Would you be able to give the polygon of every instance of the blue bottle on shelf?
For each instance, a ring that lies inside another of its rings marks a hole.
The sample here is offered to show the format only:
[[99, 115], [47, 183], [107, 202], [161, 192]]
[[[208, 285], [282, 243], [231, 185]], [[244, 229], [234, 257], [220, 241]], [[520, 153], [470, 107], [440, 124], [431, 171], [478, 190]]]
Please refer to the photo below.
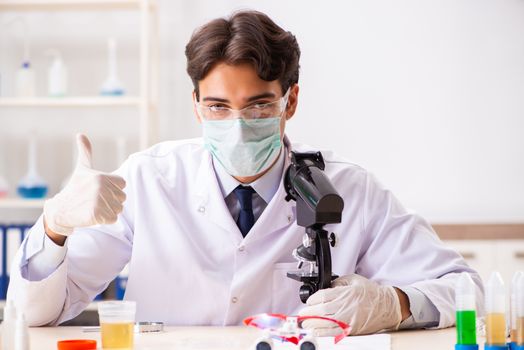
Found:
[[48, 186], [44, 179], [38, 174], [36, 165], [37, 161], [36, 146], [36, 141], [35, 137], [31, 137], [29, 142], [28, 165], [28, 171], [24, 177], [20, 181], [17, 188], [17, 192], [19, 196], [25, 199], [39, 199], [44, 198], [47, 194], [48, 190]]

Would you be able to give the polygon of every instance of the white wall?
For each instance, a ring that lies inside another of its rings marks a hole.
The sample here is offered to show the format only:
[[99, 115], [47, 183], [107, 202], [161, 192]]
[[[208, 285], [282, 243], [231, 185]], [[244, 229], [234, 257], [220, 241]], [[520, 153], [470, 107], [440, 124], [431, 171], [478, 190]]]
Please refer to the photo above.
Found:
[[[524, 0], [466, 0], [284, 1], [177, 1], [161, 0], [161, 136], [163, 140], [199, 136], [200, 129], [192, 113], [190, 96], [191, 84], [185, 72], [184, 48], [194, 28], [217, 16], [225, 16], [235, 9], [252, 8], [266, 12], [282, 26], [295, 34], [302, 48], [300, 104], [296, 116], [288, 125], [288, 133], [293, 140], [332, 149], [370, 170], [407, 205], [434, 222], [461, 222], [524, 221]], [[0, 109], [0, 135], [10, 146], [1, 145], [0, 164], [7, 163], [8, 169], [4, 169], [12, 183], [23, 174], [25, 151], [23, 137], [30, 128], [37, 127], [42, 141], [41, 173], [51, 182], [53, 192], [70, 168], [70, 136], [77, 130], [87, 131], [94, 138], [96, 163], [105, 171], [116, 167], [113, 138], [119, 134], [133, 138], [134, 111], [55, 111]], [[72, 92], [84, 94], [96, 92], [105, 74], [104, 38], [108, 35], [119, 37], [121, 74], [131, 94], [137, 90], [136, 68], [137, 48], [135, 43], [137, 16], [132, 14], [71, 14], [57, 13], [30, 15], [34, 64], [41, 77], [40, 92], [44, 94], [46, 58], [41, 53], [50, 46], [62, 50], [71, 70]], [[20, 57], [22, 44], [19, 30], [3, 27], [0, 31], [0, 58], [1, 94], [12, 94], [12, 72]], [[5, 22], [15, 15], [0, 13], [0, 22]], [[136, 148], [134, 139], [129, 151]]]

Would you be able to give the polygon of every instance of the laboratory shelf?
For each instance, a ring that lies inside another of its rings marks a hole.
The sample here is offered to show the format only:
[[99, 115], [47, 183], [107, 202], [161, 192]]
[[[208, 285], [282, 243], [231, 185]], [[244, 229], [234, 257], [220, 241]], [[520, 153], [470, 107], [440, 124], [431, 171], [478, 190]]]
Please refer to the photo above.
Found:
[[23, 11], [97, 11], [130, 10], [139, 9], [143, 2], [139, 0], [60, 0], [0, 0], [0, 10]]
[[127, 10], [137, 11], [139, 34], [137, 38], [139, 47], [139, 67], [138, 71], [139, 83], [137, 96], [118, 96], [114, 97], [98, 96], [70, 96], [59, 98], [40, 97], [30, 98], [0, 98], [0, 108], [69, 108], [116, 107], [133, 107], [138, 113], [138, 123], [136, 123], [139, 142], [139, 149], [145, 149], [154, 144], [158, 138], [158, 110], [159, 48], [158, 5], [156, 0], [0, 0], [0, 12], [59, 12], [66, 16], [71, 15], [67, 12], [84, 11], [105, 12]]
[[45, 199], [33, 199], [11, 198], [2, 198], [0, 201], [0, 209], [42, 209], [44, 204]]
[[141, 100], [139, 97], [119, 96], [114, 97], [98, 96], [94, 97], [58, 97], [54, 98], [46, 97], [24, 98], [8, 97], [0, 98], [0, 107], [127, 107], [136, 107], [140, 105]]

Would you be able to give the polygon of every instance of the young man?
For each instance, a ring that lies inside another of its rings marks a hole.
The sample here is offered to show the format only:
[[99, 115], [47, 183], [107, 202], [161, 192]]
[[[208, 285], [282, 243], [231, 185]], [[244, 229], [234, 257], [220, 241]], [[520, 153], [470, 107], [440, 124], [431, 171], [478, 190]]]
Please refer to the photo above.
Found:
[[[338, 234], [338, 245], [332, 251], [333, 271], [339, 275], [332, 288], [318, 291], [304, 305], [298, 300], [300, 283], [286, 277], [286, 272], [297, 267], [291, 252], [301, 244], [304, 229], [295, 223], [296, 203], [284, 201], [283, 171], [290, 164], [289, 151], [318, 151], [310, 146], [291, 144], [285, 134], [286, 124], [293, 116], [297, 107], [300, 51], [295, 37], [262, 13], [249, 11], [234, 13], [230, 18], [214, 20], [196, 30], [186, 48], [187, 70], [194, 84], [193, 96], [196, 115], [203, 128], [203, 138], [176, 142], [165, 142], [130, 157], [115, 174], [101, 173], [91, 168], [91, 145], [85, 136], [78, 136], [79, 163], [69, 184], [57, 195], [46, 202], [43, 214], [21, 246], [12, 270], [8, 297], [25, 313], [30, 325], [58, 324], [77, 315], [130, 263], [126, 299], [137, 301], [137, 318], [141, 321], [163, 321], [171, 325], [237, 325], [248, 315], [266, 312], [321, 315], [350, 323], [354, 335], [401, 328], [446, 327], [454, 324], [454, 285], [459, 273], [468, 272], [477, 284], [477, 300], [482, 300], [481, 280], [457, 253], [445, 247], [425, 220], [409, 212], [365, 170], [328, 151], [322, 151], [326, 164], [325, 172], [346, 202], [341, 223], [325, 227]], [[321, 335], [332, 332], [318, 324], [309, 323]]]

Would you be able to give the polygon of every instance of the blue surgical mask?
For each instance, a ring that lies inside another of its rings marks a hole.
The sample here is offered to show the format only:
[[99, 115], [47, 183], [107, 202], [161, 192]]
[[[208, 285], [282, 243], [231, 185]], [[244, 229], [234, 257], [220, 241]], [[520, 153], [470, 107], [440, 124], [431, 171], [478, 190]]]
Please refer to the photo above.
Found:
[[244, 118], [221, 120], [203, 120], [203, 135], [205, 146], [213, 156], [225, 169], [231, 176], [246, 177], [256, 175], [266, 170], [272, 165], [279, 155], [282, 145], [280, 127], [281, 117], [270, 117], [272, 118], [250, 119], [242, 119]]

